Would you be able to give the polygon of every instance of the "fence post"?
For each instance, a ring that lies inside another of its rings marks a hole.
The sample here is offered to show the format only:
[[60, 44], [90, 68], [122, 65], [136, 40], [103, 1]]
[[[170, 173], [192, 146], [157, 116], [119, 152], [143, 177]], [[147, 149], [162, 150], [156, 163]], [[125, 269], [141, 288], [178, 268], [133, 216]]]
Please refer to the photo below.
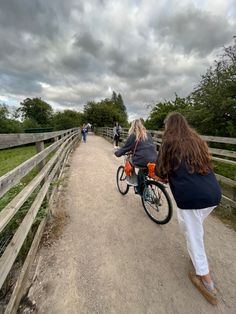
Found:
[[[36, 142], [36, 149], [37, 153], [38, 153], [44, 150], [44, 141], [38, 141], [40, 142]], [[44, 159], [39, 163], [38, 167], [40, 172], [40, 170], [45, 166], [45, 159]]]
[[[37, 153], [38, 153], [44, 150], [44, 141], [38, 141], [40, 142], [36, 142], [36, 149]], [[38, 168], [40, 172], [41, 170], [45, 165], [46, 163], [46, 159], [44, 159], [38, 164]], [[49, 191], [47, 192], [45, 197], [48, 202], [49, 199]], [[41, 185], [42, 187], [44, 183], [45, 183], [46, 179], [46, 177], [42, 180]]]
[[[236, 186], [234, 186], [233, 189], [233, 200], [236, 201]], [[236, 182], [236, 175], [235, 173], [234, 179]]]

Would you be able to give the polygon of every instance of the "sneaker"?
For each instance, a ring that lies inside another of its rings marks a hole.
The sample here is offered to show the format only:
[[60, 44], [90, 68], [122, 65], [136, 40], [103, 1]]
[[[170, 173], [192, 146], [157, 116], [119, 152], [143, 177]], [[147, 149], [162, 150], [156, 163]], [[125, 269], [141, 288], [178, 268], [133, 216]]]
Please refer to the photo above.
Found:
[[211, 290], [211, 291], [206, 288], [202, 281], [200, 276], [197, 275], [193, 272], [189, 272], [189, 278], [191, 281], [199, 291], [206, 299], [207, 301], [213, 305], [217, 305], [218, 303], [217, 294], [217, 290], [215, 289]]
[[137, 176], [134, 172], [131, 176], [127, 176], [126, 179], [127, 184], [131, 186], [138, 186]]

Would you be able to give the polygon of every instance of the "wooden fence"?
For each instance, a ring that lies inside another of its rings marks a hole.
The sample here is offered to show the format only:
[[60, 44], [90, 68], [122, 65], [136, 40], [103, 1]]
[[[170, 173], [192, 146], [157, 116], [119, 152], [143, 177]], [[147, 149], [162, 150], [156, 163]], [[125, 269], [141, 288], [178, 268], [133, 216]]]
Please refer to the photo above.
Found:
[[[221, 137], [205, 136], [201, 137], [211, 146], [212, 143], [219, 143], [227, 145], [232, 147], [232, 150], [228, 149], [219, 149], [210, 147], [210, 151], [212, 155], [212, 159], [216, 161], [224, 164], [228, 164], [236, 166], [236, 149], [235, 151], [236, 143], [236, 138]], [[234, 173], [234, 179], [231, 179], [216, 173], [216, 176], [222, 187], [223, 192], [222, 201], [222, 205], [232, 208], [236, 208], [236, 170]], [[101, 128], [97, 128], [94, 132], [101, 135], [110, 141], [113, 141], [113, 128], [105, 127]], [[162, 136], [163, 132], [159, 131], [149, 130], [153, 138], [154, 143], [157, 147], [157, 151], [160, 144], [161, 146]], [[121, 136], [122, 141], [125, 141], [128, 136], [128, 129], [123, 129]]]
[[[22, 178], [28, 174], [37, 165], [40, 171], [6, 206], [0, 213], [0, 232], [2, 233], [5, 227], [10, 223], [13, 218], [33, 192], [39, 189], [35, 198], [27, 213], [20, 224], [14, 235], [6, 247], [0, 259], [0, 289], [1, 289], [13, 266], [17, 258], [25, 240], [31, 229], [37, 214], [45, 198], [52, 200], [53, 191], [49, 189], [52, 182], [60, 176], [62, 172], [69, 154], [80, 139], [80, 132], [78, 128], [55, 132], [32, 134], [0, 134], [0, 149], [9, 148], [32, 143], [36, 144], [37, 154], [4, 175], [0, 179], [0, 197], [1, 197], [20, 182]], [[16, 313], [20, 301], [25, 289], [25, 284], [28, 272], [32, 263], [42, 236], [47, 217], [46, 215], [39, 224], [27, 256], [16, 283], [9, 302], [4, 313]], [[44, 141], [51, 139], [54, 143], [44, 149]], [[47, 161], [49, 154], [53, 156]]]

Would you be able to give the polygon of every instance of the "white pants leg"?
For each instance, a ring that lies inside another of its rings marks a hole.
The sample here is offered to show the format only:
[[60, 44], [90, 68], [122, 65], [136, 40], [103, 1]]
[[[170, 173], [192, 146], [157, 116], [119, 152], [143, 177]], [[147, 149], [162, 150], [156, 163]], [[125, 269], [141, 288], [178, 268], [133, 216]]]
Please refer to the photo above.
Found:
[[189, 209], [185, 210], [177, 208], [178, 221], [184, 232], [186, 238], [187, 244], [187, 248], [195, 269], [197, 275], [203, 276], [209, 273], [208, 261], [206, 256], [204, 242], [204, 234], [203, 223], [205, 219], [212, 211], [216, 206], [202, 209]]

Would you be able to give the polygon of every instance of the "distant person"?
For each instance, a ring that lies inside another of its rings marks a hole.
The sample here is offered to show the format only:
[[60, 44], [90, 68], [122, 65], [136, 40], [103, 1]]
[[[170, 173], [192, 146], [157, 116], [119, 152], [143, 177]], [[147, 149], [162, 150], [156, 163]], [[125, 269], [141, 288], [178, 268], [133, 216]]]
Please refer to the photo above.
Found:
[[[126, 153], [131, 152], [132, 154], [132, 164], [136, 167], [143, 167], [141, 168], [147, 167], [148, 162], [156, 163], [157, 159], [157, 152], [151, 136], [152, 135], [148, 134], [146, 129], [140, 120], [141, 119], [137, 119], [132, 122], [128, 133], [129, 135], [126, 141], [122, 147], [114, 153], [118, 158]], [[127, 183], [130, 185], [137, 185], [138, 183], [139, 189], [141, 184], [139, 176], [137, 177], [134, 172], [131, 177], [127, 177]]]
[[88, 129], [86, 125], [87, 124], [83, 124], [81, 131], [82, 137], [83, 142], [86, 143], [87, 137]]
[[118, 122], [116, 122], [113, 129], [113, 136], [114, 144], [114, 148], [119, 148], [119, 145], [121, 133], [122, 129]]
[[158, 163], [158, 174], [162, 176], [167, 176], [168, 178], [171, 190], [177, 205], [177, 211], [179, 223], [183, 229], [187, 243], [187, 247], [195, 272], [189, 272], [189, 277], [192, 282], [206, 299], [212, 304], [218, 304], [216, 288], [209, 271], [209, 267], [204, 245], [204, 235], [203, 222], [219, 203], [221, 198], [221, 190], [214, 174], [210, 155], [207, 144], [201, 138], [188, 124], [185, 118], [179, 113], [170, 113], [165, 120], [165, 130], [162, 139], [162, 143], [159, 154]]

